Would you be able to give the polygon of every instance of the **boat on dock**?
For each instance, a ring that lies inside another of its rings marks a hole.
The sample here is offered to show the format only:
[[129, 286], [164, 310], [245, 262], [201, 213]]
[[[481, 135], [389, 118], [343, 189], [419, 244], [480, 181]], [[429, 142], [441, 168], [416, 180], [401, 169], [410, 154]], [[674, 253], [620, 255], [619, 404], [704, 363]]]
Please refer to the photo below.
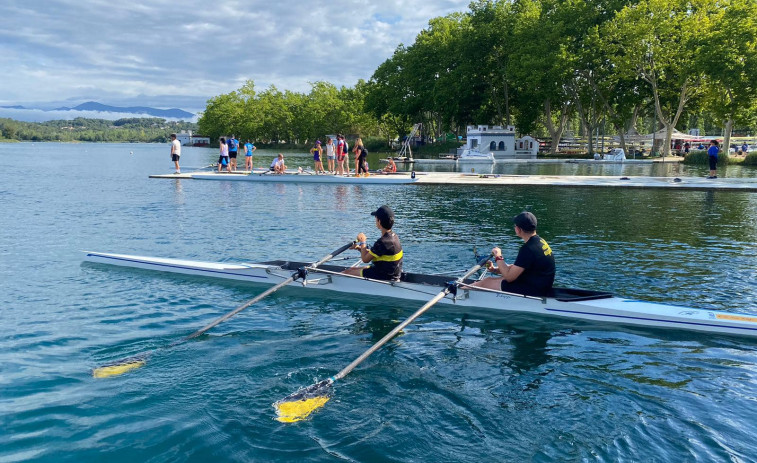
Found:
[[[441, 300], [440, 304], [454, 305], [466, 310], [480, 309], [505, 313], [523, 313], [545, 317], [574, 319], [600, 323], [640, 326], [665, 329], [688, 330], [709, 333], [757, 337], [757, 315], [694, 308], [635, 300], [615, 296], [611, 293], [569, 288], [554, 288], [549, 297], [533, 297], [493, 290], [471, 287], [475, 280], [465, 280], [457, 289]], [[171, 273], [242, 281], [266, 285], [274, 285], [284, 282], [296, 272], [305, 273], [304, 280], [289, 284], [305, 291], [329, 291], [423, 302], [446, 287], [452, 278], [439, 275], [429, 275], [414, 273], [403, 273], [400, 281], [394, 282], [374, 280], [340, 273], [348, 267], [330, 264], [313, 268], [311, 263], [278, 260], [259, 263], [221, 263], [94, 252], [86, 252], [84, 259], [88, 262]]]
[[318, 175], [313, 172], [305, 171], [288, 171], [283, 174], [277, 174], [270, 171], [255, 171], [251, 172], [202, 172], [189, 174], [188, 178], [203, 180], [237, 181], [281, 183], [323, 183], [368, 185], [375, 184], [408, 184], [416, 182], [418, 179], [414, 173], [407, 172], [393, 173], [373, 173], [367, 177], [325, 174]]

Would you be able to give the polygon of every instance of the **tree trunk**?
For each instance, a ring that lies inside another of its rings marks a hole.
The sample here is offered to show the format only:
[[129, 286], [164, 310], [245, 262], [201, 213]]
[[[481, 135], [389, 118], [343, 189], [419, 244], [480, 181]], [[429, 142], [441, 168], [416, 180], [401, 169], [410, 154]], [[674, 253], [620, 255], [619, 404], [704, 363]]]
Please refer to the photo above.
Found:
[[569, 114], [569, 104], [564, 104], [562, 110], [558, 124], [555, 128], [552, 118], [551, 104], [549, 100], [544, 101], [546, 125], [552, 141], [550, 149], [550, 154], [556, 154], [558, 149], [560, 140], [564, 132], [567, 122]]
[[729, 153], [730, 146], [730, 142], [734, 120], [732, 116], [726, 121], [724, 131], [724, 135], [723, 144], [720, 150], [725, 153]]
[[509, 87], [506, 81], [504, 82], [505, 104], [505, 121], [506, 125], [510, 125], [511, 123], [511, 114], [509, 102]]
[[665, 145], [663, 147], [663, 157], [670, 156], [672, 133], [683, 111], [685, 104], [688, 99], [687, 93], [688, 87], [688, 82], [683, 84], [680, 92], [678, 106], [675, 115], [672, 119], [665, 117], [659, 99], [659, 92], [656, 84], [656, 80], [652, 79], [647, 80], [652, 86], [655, 106], [655, 110], [661, 122], [666, 129]]

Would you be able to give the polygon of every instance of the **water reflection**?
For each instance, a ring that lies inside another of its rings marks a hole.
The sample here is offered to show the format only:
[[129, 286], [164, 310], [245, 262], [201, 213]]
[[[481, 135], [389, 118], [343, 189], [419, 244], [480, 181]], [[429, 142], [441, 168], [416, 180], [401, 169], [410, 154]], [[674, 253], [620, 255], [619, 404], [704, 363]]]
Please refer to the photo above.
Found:
[[174, 182], [174, 203], [178, 205], [183, 205], [185, 202], [185, 197], [183, 187], [180, 179], [176, 179]]

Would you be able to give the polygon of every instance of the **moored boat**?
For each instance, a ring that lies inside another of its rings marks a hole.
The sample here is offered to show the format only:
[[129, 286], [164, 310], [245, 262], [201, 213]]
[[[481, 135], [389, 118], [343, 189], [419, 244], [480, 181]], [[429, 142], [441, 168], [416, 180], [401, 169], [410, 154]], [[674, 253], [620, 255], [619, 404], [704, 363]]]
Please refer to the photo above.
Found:
[[209, 180], [242, 181], [262, 182], [285, 183], [323, 183], [356, 184], [408, 184], [413, 183], [418, 180], [415, 175], [411, 173], [373, 174], [367, 177], [337, 175], [325, 174], [317, 175], [311, 172], [289, 172], [282, 174], [277, 174], [267, 171], [263, 172], [242, 173], [235, 175], [227, 173], [219, 173], [211, 172], [190, 174], [192, 179]]
[[[471, 287], [473, 280], [466, 280], [459, 289], [441, 300], [439, 304], [454, 304], [463, 308], [525, 313], [542, 316], [568, 318], [597, 322], [671, 329], [679, 329], [746, 336], [757, 336], [757, 315], [693, 308], [628, 299], [614, 296], [610, 293], [568, 288], [556, 288], [549, 297], [533, 297]], [[310, 270], [304, 281], [289, 283], [307, 290], [319, 290], [420, 301], [425, 301], [447, 285], [449, 277], [411, 273], [404, 273], [401, 282], [391, 282], [372, 280], [339, 273], [347, 267], [336, 265], [323, 265], [315, 269], [308, 269], [309, 263], [284, 261], [273, 261], [258, 263], [219, 263], [94, 252], [86, 252], [85, 260], [90, 262], [173, 273], [243, 281], [268, 285], [281, 283], [301, 269]]]

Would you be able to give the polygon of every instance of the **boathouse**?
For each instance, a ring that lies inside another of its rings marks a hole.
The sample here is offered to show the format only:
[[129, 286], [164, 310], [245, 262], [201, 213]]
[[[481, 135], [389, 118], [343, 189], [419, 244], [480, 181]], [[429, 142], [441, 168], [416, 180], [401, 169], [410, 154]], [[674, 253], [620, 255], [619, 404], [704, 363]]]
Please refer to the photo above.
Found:
[[192, 131], [183, 131], [176, 135], [182, 146], [210, 146], [210, 138], [205, 136], [199, 135], [193, 135]]
[[516, 139], [515, 126], [509, 126], [469, 125], [467, 128], [467, 138], [466, 145], [457, 150], [459, 155], [466, 150], [476, 151], [484, 153], [493, 153], [495, 160], [516, 159], [536, 159], [538, 150], [538, 143], [533, 137], [527, 136]]

